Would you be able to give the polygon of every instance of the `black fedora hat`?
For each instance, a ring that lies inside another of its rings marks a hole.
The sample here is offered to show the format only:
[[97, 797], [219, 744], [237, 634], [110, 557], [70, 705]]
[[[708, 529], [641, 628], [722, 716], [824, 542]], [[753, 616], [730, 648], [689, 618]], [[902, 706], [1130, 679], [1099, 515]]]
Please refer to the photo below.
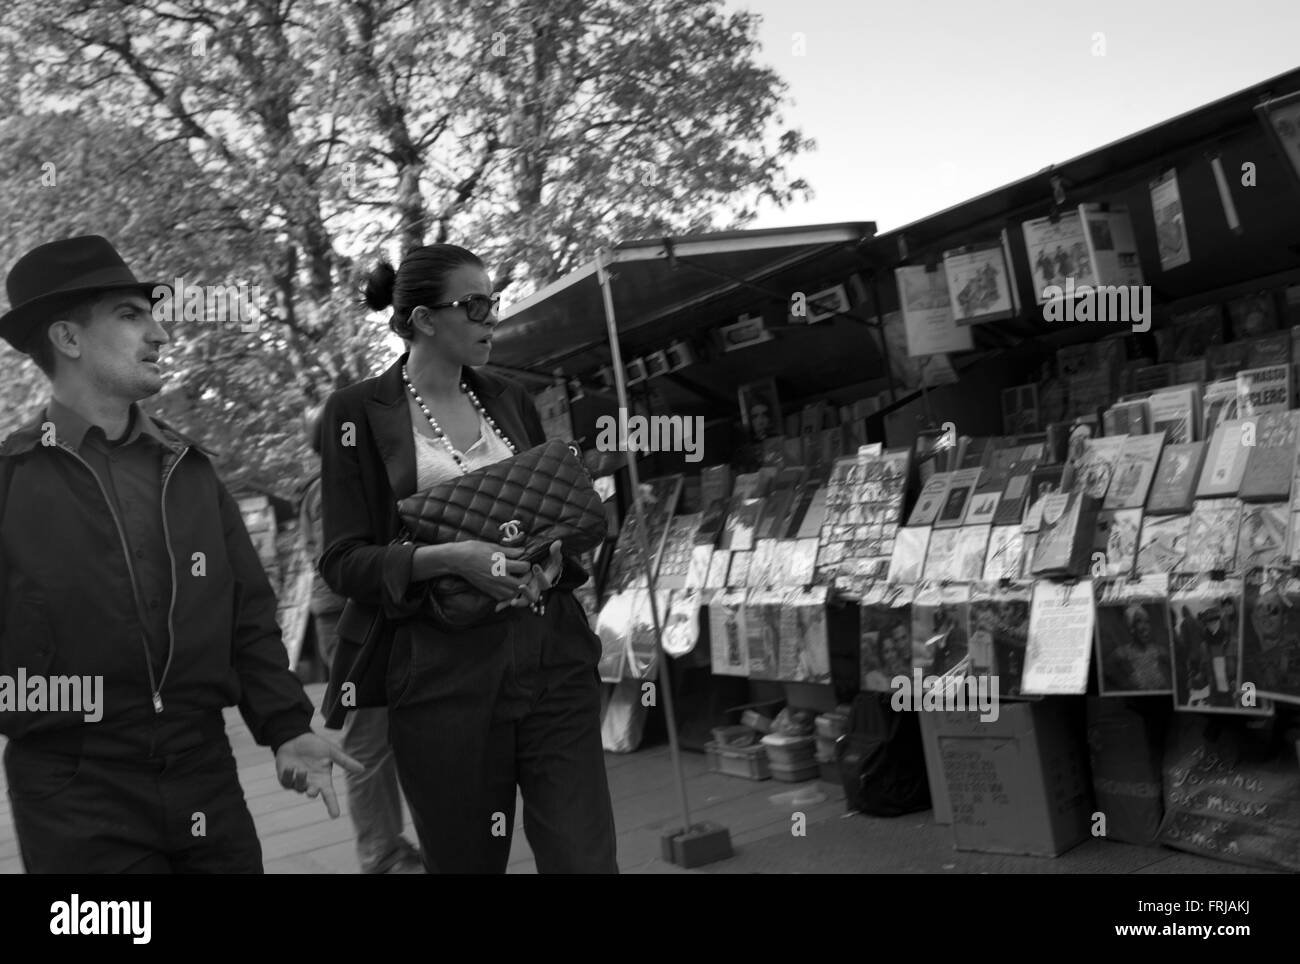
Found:
[[99, 235], [87, 235], [48, 243], [34, 248], [15, 263], [5, 281], [11, 309], [0, 318], [0, 336], [21, 352], [41, 322], [49, 320], [49, 310], [72, 296], [121, 289], [136, 290], [149, 300], [158, 285], [139, 281], [110, 242]]

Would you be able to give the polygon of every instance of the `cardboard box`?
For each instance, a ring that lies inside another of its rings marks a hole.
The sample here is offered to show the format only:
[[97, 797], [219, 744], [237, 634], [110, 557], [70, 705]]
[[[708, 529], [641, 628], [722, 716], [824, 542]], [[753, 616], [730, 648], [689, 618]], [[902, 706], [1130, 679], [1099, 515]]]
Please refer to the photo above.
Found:
[[933, 717], [943, 771], [942, 782], [950, 805], [955, 849], [997, 853], [1059, 856], [1088, 837], [1093, 809], [1082, 725], [1070, 711], [1075, 700], [1051, 698], [1039, 702], [1001, 703], [998, 720], [982, 722], [978, 712], [920, 714]]
[[939, 729], [937, 721], [938, 714], [925, 712], [919, 714], [924, 757], [931, 797], [935, 823], [947, 825], [952, 823], [951, 809], [939, 746]]

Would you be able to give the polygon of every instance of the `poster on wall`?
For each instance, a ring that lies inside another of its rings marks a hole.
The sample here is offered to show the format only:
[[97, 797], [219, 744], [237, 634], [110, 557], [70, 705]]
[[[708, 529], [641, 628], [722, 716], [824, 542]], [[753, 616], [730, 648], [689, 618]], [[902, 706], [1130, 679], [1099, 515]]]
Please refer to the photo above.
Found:
[[908, 354], [913, 357], [973, 350], [973, 340], [969, 328], [958, 326], [954, 317], [945, 272], [937, 268], [931, 269], [925, 266], [902, 266], [894, 270], [906, 335]]
[[943, 252], [944, 271], [946, 278], [954, 317], [958, 325], [968, 325], [1008, 319], [1015, 314], [1008, 267], [1001, 241], [991, 241]]
[[1082, 694], [1086, 692], [1095, 625], [1095, 612], [1092, 582], [1084, 579], [1076, 583], [1039, 580], [1034, 585], [1030, 612], [1029, 635], [1021, 692], [1031, 695]]
[[1054, 286], [1063, 290], [1071, 277], [1075, 288], [1085, 285], [1094, 286], [1096, 281], [1089, 254], [1082, 222], [1077, 211], [1062, 213], [1055, 223], [1048, 217], [1027, 221], [1022, 224], [1036, 302], [1039, 306], [1050, 300], [1046, 289]]
[[1171, 169], [1149, 184], [1161, 270], [1166, 270], [1186, 264], [1190, 261], [1189, 243], [1176, 169]]

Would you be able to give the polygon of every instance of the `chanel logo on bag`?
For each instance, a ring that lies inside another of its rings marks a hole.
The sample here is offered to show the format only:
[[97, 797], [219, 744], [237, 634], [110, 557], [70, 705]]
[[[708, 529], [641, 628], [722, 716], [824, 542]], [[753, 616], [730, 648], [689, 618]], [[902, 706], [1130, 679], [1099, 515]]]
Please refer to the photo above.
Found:
[[521, 526], [523, 524], [518, 520], [510, 520], [499, 525], [499, 530], [502, 532], [503, 544], [510, 544], [521, 540], [523, 535]]

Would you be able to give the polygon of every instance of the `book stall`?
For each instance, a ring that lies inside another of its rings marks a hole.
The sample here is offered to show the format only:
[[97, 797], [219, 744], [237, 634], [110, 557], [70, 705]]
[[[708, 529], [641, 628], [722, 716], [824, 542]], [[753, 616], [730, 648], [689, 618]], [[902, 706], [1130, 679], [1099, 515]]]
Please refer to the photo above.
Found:
[[[592, 439], [613, 398], [644, 416], [700, 418], [705, 443], [698, 459], [644, 445], [599, 483], [610, 496], [611, 540], [593, 557], [585, 601], [605, 648], [600, 675], [613, 686], [606, 733], [629, 726], [643, 682], [703, 675], [726, 696], [693, 704], [704, 718], [709, 768], [739, 779], [814, 780], [843, 790], [847, 807], [878, 817], [930, 809], [961, 850], [1056, 856], [1091, 838], [1171, 848], [1261, 868], [1300, 869], [1300, 217], [1300, 70], [891, 233], [844, 225], [621, 244], [624, 297], [612, 351], [579, 329], [584, 274], [513, 309], [522, 330], [506, 357], [531, 358], [550, 331], [544, 412], [559, 433]], [[702, 253], [711, 244], [751, 260], [722, 266]], [[695, 271], [714, 287], [681, 288], [695, 245]]]

